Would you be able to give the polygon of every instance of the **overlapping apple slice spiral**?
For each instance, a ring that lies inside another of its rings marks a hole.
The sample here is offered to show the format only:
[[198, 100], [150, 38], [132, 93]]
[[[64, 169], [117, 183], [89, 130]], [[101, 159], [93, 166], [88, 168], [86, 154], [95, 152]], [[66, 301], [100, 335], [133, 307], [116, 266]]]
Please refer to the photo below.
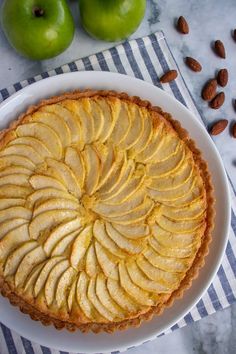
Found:
[[64, 100], [55, 104], [46, 105], [24, 118], [22, 124], [8, 133], [5, 145], [0, 152], [0, 273], [22, 298], [42, 311], [76, 323], [120, 321], [127, 318], [135, 317], [167, 299], [179, 285], [193, 261], [205, 229], [206, 196], [202, 179], [191, 152], [163, 117], [124, 99], [96, 96], [74, 100]]

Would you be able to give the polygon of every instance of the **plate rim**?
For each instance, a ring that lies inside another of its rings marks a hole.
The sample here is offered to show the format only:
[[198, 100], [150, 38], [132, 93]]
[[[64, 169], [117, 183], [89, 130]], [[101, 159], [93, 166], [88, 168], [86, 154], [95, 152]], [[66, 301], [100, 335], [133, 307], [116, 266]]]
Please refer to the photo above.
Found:
[[[150, 83], [144, 81], [130, 76], [117, 73], [97, 71], [81, 71], [77, 72], [65, 73], [53, 76], [36, 82], [23, 88], [12, 95], [0, 104], [0, 112], [8, 109], [8, 105], [11, 105], [15, 100], [19, 100], [22, 95], [26, 94], [34, 89], [37, 90], [50, 83], [56, 82], [61, 79], [69, 82], [72, 77], [75, 79], [78, 75], [78, 79], [86, 79], [89, 75], [93, 76], [92, 82], [96, 77], [102, 81], [105, 79], [105, 76], [123, 81], [129, 80], [148, 89], [153, 90], [160, 94], [160, 96], [166, 96], [166, 99], [176, 106], [190, 117], [204, 134], [206, 136], [206, 132], [204, 127], [191, 111], [180, 102], [176, 100], [173, 96]], [[193, 308], [203, 295], [209, 286], [217, 272], [222, 261], [227, 243], [230, 225], [230, 212], [231, 208], [230, 201], [230, 193], [228, 179], [219, 153], [215, 145], [208, 136], [208, 143], [210, 144], [221, 169], [221, 173], [224, 181], [225, 193], [227, 205], [226, 206], [226, 218], [225, 235], [223, 245], [214, 269], [208, 277], [208, 280], [197, 296], [196, 295], [192, 301], [191, 306], [180, 312], [170, 324], [166, 326], [160, 331], [150, 336], [147, 335], [142, 339], [137, 340], [130, 344], [135, 347], [154, 339], [162, 332], [167, 330]], [[113, 350], [123, 351], [128, 349], [130, 345], [118, 345], [120, 347], [104, 349], [106, 350], [115, 351]], [[42, 344], [33, 335], [29, 336], [17, 329], [17, 331], [20, 335], [24, 336], [35, 342]], [[53, 346], [53, 348], [60, 350], [68, 350], [71, 352], [75, 352], [79, 349], [68, 349], [68, 347], [61, 347]], [[83, 353], [94, 353], [95, 350], [83, 349]], [[5, 325], [14, 330], [16, 329], [5, 322]], [[81, 84], [78, 81], [78, 90]], [[181, 125], [184, 125], [181, 120]], [[1, 298], [0, 300], [0, 307], [1, 305]], [[145, 98], [145, 92], [144, 94], [144, 100]], [[118, 91], [115, 87], [114, 89]]]

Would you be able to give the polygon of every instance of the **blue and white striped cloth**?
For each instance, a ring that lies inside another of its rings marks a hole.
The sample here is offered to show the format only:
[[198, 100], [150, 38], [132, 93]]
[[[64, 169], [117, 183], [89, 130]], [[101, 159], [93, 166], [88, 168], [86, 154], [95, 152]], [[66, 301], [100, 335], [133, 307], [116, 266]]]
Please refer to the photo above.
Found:
[[[162, 73], [166, 71], [170, 68], [179, 70], [162, 32], [157, 32], [146, 37], [128, 41], [110, 49], [65, 65], [49, 72], [45, 72], [33, 78], [19, 82], [8, 88], [0, 90], [0, 102], [22, 88], [44, 78], [68, 72], [84, 70], [97, 70], [117, 72], [133, 76], [151, 83], [162, 88], [159, 79]], [[216, 277], [208, 290], [196, 306], [181, 320], [169, 330], [172, 331], [185, 325], [215, 312], [232, 304], [236, 299], [236, 205], [235, 188], [230, 180], [230, 184], [232, 199], [232, 220], [229, 239], [224, 258]], [[22, 353], [31, 354], [69, 354], [64, 352], [60, 352], [56, 350], [47, 348], [23, 338], [0, 323], [0, 354], [18, 354]], [[163, 88], [191, 110], [205, 125], [207, 121], [201, 117], [184, 81], [180, 72], [177, 80], [166, 85]], [[222, 147], [218, 146], [219, 151]]]

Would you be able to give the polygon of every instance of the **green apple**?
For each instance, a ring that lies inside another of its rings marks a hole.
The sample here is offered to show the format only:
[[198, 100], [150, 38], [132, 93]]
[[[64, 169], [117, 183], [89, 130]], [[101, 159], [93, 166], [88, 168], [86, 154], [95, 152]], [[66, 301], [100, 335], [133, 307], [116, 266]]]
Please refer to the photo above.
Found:
[[136, 30], [143, 18], [146, 6], [146, 0], [79, 0], [80, 11], [82, 24], [85, 30], [92, 36], [96, 38], [108, 41], [117, 41], [126, 38]]
[[34, 60], [41, 60], [53, 57], [63, 52], [70, 44], [74, 35], [74, 22], [67, 3], [66, 0], [4, 0], [1, 10], [1, 22], [3, 30], [10, 44], [22, 55]]

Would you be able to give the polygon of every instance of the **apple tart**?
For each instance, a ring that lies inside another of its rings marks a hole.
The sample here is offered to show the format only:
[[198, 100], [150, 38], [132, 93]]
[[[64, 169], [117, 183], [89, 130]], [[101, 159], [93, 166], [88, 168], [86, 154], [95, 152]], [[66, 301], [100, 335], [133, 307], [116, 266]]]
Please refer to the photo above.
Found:
[[195, 144], [184, 129], [166, 113], [139, 98], [111, 91], [86, 91], [67, 93], [44, 101], [32, 107], [11, 124], [10, 128], [1, 133], [0, 142], [0, 287], [2, 295], [7, 297], [25, 313], [47, 325], [53, 323], [57, 329], [65, 327], [72, 332], [77, 328], [83, 331], [112, 331], [138, 325], [172, 304], [174, 299], [182, 296], [183, 292], [197, 275], [207, 253], [213, 227], [214, 209], [213, 191], [207, 166]]

